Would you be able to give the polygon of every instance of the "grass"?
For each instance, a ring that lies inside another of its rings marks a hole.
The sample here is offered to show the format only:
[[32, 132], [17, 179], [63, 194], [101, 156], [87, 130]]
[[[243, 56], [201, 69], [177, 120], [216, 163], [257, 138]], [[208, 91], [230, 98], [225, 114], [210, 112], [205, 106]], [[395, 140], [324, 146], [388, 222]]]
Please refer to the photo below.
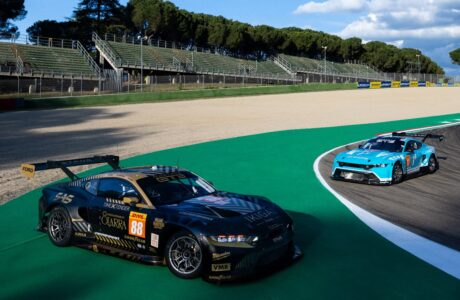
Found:
[[256, 95], [277, 94], [305, 92], [326, 91], [352, 89], [356, 89], [356, 84], [352, 83], [346, 84], [314, 83], [312, 84], [273, 86], [243, 87], [235, 88], [222, 88], [194, 90], [187, 90], [167, 92], [129, 93], [107, 95], [68, 97], [33, 99], [24, 99], [24, 109], [38, 109], [61, 108], [99, 106], [128, 104], [139, 103], [147, 103], [188, 100], [208, 98], [215, 98]]

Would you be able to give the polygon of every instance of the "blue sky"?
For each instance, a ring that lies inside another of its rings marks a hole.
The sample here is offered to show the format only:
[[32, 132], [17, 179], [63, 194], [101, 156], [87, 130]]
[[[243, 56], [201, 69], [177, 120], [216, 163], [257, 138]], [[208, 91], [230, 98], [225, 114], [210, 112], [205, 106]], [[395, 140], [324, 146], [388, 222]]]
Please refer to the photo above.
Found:
[[[391, 43], [399, 47], [406, 47], [417, 48], [441, 65], [448, 75], [460, 75], [460, 66], [453, 65], [448, 54], [452, 50], [460, 47], [460, 0], [312, 0], [293, 0], [289, 1], [269, 0], [234, 0], [230, 1], [202, 0], [172, 0], [178, 7], [195, 12], [222, 16], [254, 25], [267, 24], [278, 28], [292, 26], [312, 29], [338, 35], [344, 38], [355, 36], [359, 37], [365, 41], [378, 40]], [[25, 4], [28, 14], [24, 20], [16, 22], [22, 33], [37, 20], [50, 19], [61, 21], [70, 16], [79, 0], [26, 0]], [[120, 3], [126, 4], [127, 0], [121, 0]]]

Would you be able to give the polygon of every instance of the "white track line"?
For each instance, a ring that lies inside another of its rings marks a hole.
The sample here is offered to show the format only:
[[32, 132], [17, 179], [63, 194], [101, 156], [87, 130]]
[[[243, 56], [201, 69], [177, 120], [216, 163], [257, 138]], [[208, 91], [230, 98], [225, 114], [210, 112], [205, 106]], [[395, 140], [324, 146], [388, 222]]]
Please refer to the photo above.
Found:
[[[385, 238], [396, 245], [435, 267], [453, 276], [460, 280], [460, 252], [420, 236], [400, 227], [369, 212], [354, 204], [333, 189], [329, 185], [322, 176], [319, 169], [319, 164], [322, 158], [334, 151], [355, 143], [351, 143], [346, 145], [337, 147], [322, 154], [315, 160], [313, 168], [316, 176], [323, 186], [328, 190], [357, 217], [372, 229]], [[405, 132], [422, 131], [432, 129], [448, 127], [460, 124], [460, 122], [409, 130]]]

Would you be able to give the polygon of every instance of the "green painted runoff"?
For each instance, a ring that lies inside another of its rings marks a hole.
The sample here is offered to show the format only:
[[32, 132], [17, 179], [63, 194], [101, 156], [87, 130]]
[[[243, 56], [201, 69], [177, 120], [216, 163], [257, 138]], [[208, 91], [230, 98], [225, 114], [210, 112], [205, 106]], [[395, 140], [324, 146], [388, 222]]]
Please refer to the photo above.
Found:
[[[460, 281], [434, 268], [382, 238], [358, 219], [320, 184], [313, 171], [313, 162], [323, 152], [340, 145], [370, 137], [377, 133], [438, 124], [460, 118], [460, 114], [373, 124], [276, 132], [210, 142], [146, 154], [122, 161], [123, 166], [158, 164], [175, 165], [192, 170], [211, 181], [221, 190], [266, 196], [287, 210], [295, 220], [296, 239], [305, 256], [294, 265], [270, 275], [244, 283], [216, 285], [200, 280], [179, 280], [165, 267], [149, 266], [75, 247], [59, 248], [52, 245], [45, 234], [35, 231], [40, 190], [30, 192], [0, 207], [0, 299], [56, 298], [68, 299], [292, 299], [460, 299]], [[93, 174], [107, 168], [101, 167], [81, 175]]]

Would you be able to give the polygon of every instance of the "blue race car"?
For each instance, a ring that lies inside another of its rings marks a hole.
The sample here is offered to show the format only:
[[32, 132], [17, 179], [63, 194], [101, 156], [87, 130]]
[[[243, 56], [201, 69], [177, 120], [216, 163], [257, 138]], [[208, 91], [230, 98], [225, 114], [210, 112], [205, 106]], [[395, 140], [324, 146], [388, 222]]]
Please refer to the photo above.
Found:
[[379, 136], [371, 139], [357, 149], [337, 154], [333, 162], [331, 179], [368, 183], [369, 184], [396, 184], [402, 182], [406, 176], [422, 172], [427, 173], [435, 173], [439, 166], [435, 148], [424, 143], [428, 138], [443, 140], [444, 136], [440, 135], [426, 134], [411, 134], [404, 132], [395, 132], [387, 136]]

